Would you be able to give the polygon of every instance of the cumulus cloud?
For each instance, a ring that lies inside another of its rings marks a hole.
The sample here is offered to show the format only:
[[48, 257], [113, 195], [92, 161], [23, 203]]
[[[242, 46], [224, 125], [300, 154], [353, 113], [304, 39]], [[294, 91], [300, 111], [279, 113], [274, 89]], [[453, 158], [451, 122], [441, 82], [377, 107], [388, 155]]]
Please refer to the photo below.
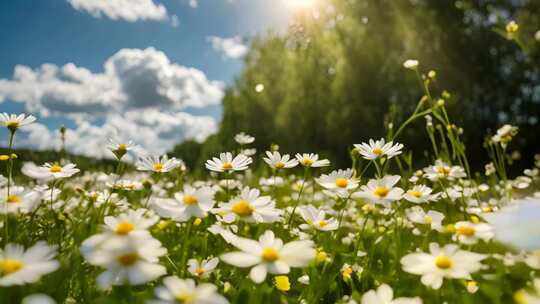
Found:
[[202, 107], [219, 103], [223, 95], [223, 82], [208, 80], [202, 71], [172, 63], [163, 52], [152, 48], [142, 49], [122, 49], [108, 59], [104, 65], [104, 73], [93, 73], [85, 68], [77, 67], [72, 62], [60, 67], [52, 64], [44, 64], [35, 70], [23, 65], [16, 66], [12, 80], [0, 79], [0, 100], [7, 99], [25, 103], [29, 111], [47, 116], [53, 113], [75, 116], [84, 115], [95, 115], [103, 112], [122, 111], [128, 109], [165, 108], [179, 111], [187, 107]]
[[141, 20], [168, 20], [167, 10], [164, 5], [155, 3], [151, 0], [68, 0], [68, 3], [75, 9], [79, 11], [84, 11], [97, 18], [104, 16], [113, 20], [124, 20], [130, 22], [135, 22]]
[[[16, 66], [12, 79], [0, 79], [0, 101], [5, 100], [24, 103], [27, 111], [42, 116], [60, 116], [70, 118], [74, 121], [76, 127], [68, 131], [66, 147], [70, 152], [97, 157], [108, 157], [112, 156], [106, 149], [107, 139], [113, 137], [123, 140], [132, 140], [151, 153], [163, 153], [169, 150], [177, 143], [187, 138], [201, 141], [217, 130], [216, 120], [209, 116], [198, 116], [185, 112], [186, 107], [197, 107], [202, 108], [219, 103], [223, 95], [223, 83], [209, 80], [202, 71], [172, 63], [164, 53], [153, 48], [142, 49], [122, 49], [105, 61], [103, 73], [95, 73], [85, 68], [69, 63], [63, 66], [45, 64], [35, 69], [21, 65]], [[57, 130], [50, 130], [42, 123], [35, 123], [28, 127], [20, 142], [24, 146], [40, 149], [58, 149], [60, 144]]]
[[225, 57], [230, 58], [237, 59], [243, 57], [248, 51], [248, 47], [245, 45], [240, 36], [230, 37], [232, 38], [226, 38], [214, 36], [210, 36], [206, 38], [211, 44], [214, 50], [222, 53]]

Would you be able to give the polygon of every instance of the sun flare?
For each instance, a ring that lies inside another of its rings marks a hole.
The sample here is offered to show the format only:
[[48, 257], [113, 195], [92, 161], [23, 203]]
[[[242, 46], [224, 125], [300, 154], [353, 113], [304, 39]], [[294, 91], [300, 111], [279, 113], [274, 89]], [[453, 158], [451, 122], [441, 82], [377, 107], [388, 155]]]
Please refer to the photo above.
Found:
[[284, 2], [288, 9], [292, 11], [298, 11], [305, 10], [309, 9], [313, 7], [317, 4], [318, 0], [284, 0]]

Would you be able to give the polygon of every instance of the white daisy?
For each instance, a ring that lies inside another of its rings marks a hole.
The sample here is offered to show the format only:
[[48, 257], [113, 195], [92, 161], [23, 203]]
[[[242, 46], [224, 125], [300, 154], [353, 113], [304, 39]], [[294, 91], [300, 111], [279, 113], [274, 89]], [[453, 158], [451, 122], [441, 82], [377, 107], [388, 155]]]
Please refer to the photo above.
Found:
[[398, 187], [393, 186], [400, 180], [400, 176], [394, 175], [388, 175], [380, 179], [371, 179], [367, 185], [363, 185], [360, 191], [353, 193], [352, 197], [357, 198], [364, 198], [376, 204], [382, 204], [388, 206], [394, 201], [400, 200], [404, 191]]
[[258, 242], [253, 240], [240, 237], [235, 237], [231, 244], [242, 251], [223, 254], [220, 259], [229, 264], [239, 267], [253, 267], [250, 272], [250, 278], [256, 283], [260, 283], [265, 280], [267, 273], [276, 274], [284, 274], [289, 273], [291, 267], [306, 267], [316, 254], [313, 242], [309, 240], [303, 241], [295, 241], [284, 244], [282, 240], [275, 237], [273, 231], [267, 230], [260, 237]]
[[451, 166], [447, 164], [440, 160], [436, 160], [435, 165], [428, 167], [424, 169], [425, 173], [424, 176], [432, 181], [437, 181], [441, 179], [453, 180], [461, 178], [466, 177], [464, 169], [458, 166]]
[[81, 252], [86, 256], [92, 259], [91, 255], [101, 253], [97, 250], [99, 247], [115, 245], [116, 239], [128, 238], [143, 239], [152, 237], [148, 229], [156, 223], [160, 218], [145, 208], [141, 208], [136, 210], [129, 210], [116, 216], [106, 216], [104, 219], [104, 225], [102, 225], [102, 232], [91, 236], [84, 241], [81, 246]]
[[241, 171], [246, 170], [251, 163], [252, 163], [252, 159], [244, 154], [240, 154], [233, 158], [232, 152], [220, 153], [219, 158], [215, 157], [207, 161], [205, 165], [208, 170], [219, 172], [224, 172]]
[[29, 177], [44, 181], [48, 181], [58, 179], [70, 177], [80, 171], [75, 164], [70, 163], [65, 165], [61, 165], [57, 163], [45, 163], [44, 165], [39, 167], [35, 166], [27, 167], [27, 171], [22, 171]]
[[518, 128], [508, 124], [504, 124], [501, 128], [498, 129], [496, 134], [491, 138], [493, 142], [500, 142], [505, 147], [507, 143], [511, 141], [513, 137], [517, 134], [518, 130]]
[[7, 128], [12, 132], [14, 132], [19, 128], [30, 124], [34, 122], [36, 119], [34, 116], [30, 115], [22, 114], [18, 115], [14, 114], [10, 114], [3, 112], [5, 113], [0, 113], [0, 122]]
[[372, 160], [376, 159], [380, 157], [386, 157], [389, 159], [402, 153], [401, 149], [403, 148], [403, 145], [398, 143], [394, 145], [392, 141], [386, 143], [383, 137], [379, 140], [375, 141], [371, 138], [368, 143], [355, 144], [354, 146], [357, 151], [361, 154], [363, 158], [368, 160]]
[[23, 246], [16, 244], [7, 244], [5, 248], [0, 250], [0, 286], [22, 285], [28, 283], [35, 283], [43, 276], [56, 270], [60, 266], [59, 262], [53, 259], [57, 253], [56, 246], [49, 246], [43, 241], [39, 241], [33, 246], [29, 248], [25, 251]]
[[186, 221], [193, 217], [202, 218], [206, 216], [208, 211], [212, 209], [215, 203], [214, 198], [214, 190], [211, 188], [206, 186], [199, 188], [194, 188], [185, 184], [183, 192], [179, 192], [174, 195], [175, 199], [157, 199], [153, 202], [152, 206], [161, 217], [170, 218], [176, 221]]
[[470, 274], [479, 270], [482, 265], [480, 262], [487, 257], [481, 254], [460, 250], [458, 246], [454, 244], [447, 244], [442, 248], [436, 243], [429, 243], [430, 253], [418, 252], [412, 253], [405, 256], [400, 260], [404, 271], [421, 276], [421, 282], [425, 285], [434, 289], [439, 289], [443, 282], [443, 278], [454, 279], [464, 279], [468, 280], [472, 279]]
[[322, 167], [329, 166], [331, 162], [327, 159], [320, 159], [319, 161], [319, 156], [318, 154], [310, 153], [305, 153], [301, 154], [297, 153], [295, 156], [297, 160], [302, 166], [307, 167]]
[[403, 64], [404, 67], [408, 69], [416, 69], [418, 66], [420, 61], [412, 59], [407, 59]]
[[140, 157], [136, 164], [137, 170], [142, 171], [152, 171], [158, 173], [165, 173], [170, 171], [182, 165], [180, 161], [173, 157], [174, 158], [169, 159], [167, 155], [158, 156], [156, 155], [148, 155], [146, 156]]
[[138, 285], [146, 283], [166, 274], [166, 268], [159, 264], [159, 258], [167, 253], [166, 249], [162, 247], [161, 243], [157, 240], [151, 237], [138, 238], [126, 237], [124, 238], [114, 238], [114, 241], [108, 242], [101, 246], [95, 248], [94, 252], [87, 254], [83, 251], [84, 256], [90, 264], [106, 268], [97, 278], [97, 284], [100, 289], [108, 289], [113, 285], [121, 285], [128, 283], [131, 285]]
[[489, 224], [483, 223], [474, 223], [465, 221], [461, 221], [454, 224], [455, 230], [455, 234], [453, 239], [465, 244], [469, 245], [476, 244], [480, 239], [486, 241], [490, 240], [494, 235], [493, 228]]
[[440, 193], [434, 194], [432, 196], [432, 190], [430, 187], [423, 185], [415, 185], [413, 188], [404, 193], [403, 198], [410, 202], [419, 204], [434, 201], [436, 201], [440, 195]]
[[197, 277], [204, 278], [209, 277], [210, 273], [214, 271], [219, 262], [219, 258], [210, 258], [212, 259], [207, 259], [200, 261], [196, 259], [192, 259], [188, 260], [188, 271], [193, 275]]
[[285, 153], [282, 157], [278, 151], [270, 152], [271, 151], [266, 151], [266, 153], [267, 157], [262, 158], [271, 168], [275, 169], [292, 168], [298, 165], [298, 161], [295, 159], [290, 159], [290, 155]]
[[326, 218], [326, 213], [323, 209], [318, 209], [311, 205], [306, 205], [308, 206], [303, 206], [299, 208], [299, 212], [302, 217], [307, 224], [302, 224], [298, 227], [304, 230], [308, 230], [313, 228], [317, 230], [324, 231], [330, 231], [338, 229], [338, 221], [333, 218]]
[[217, 288], [215, 285], [207, 283], [196, 285], [195, 281], [191, 279], [181, 279], [175, 276], [170, 276], [163, 279], [163, 285], [155, 288], [154, 292], [158, 300], [151, 300], [146, 302], [149, 304], [175, 304], [179, 303], [200, 304], [227, 304], [229, 303], [226, 298], [217, 293]]
[[230, 223], [238, 219], [260, 223], [267, 223], [279, 221], [281, 218], [282, 211], [275, 208], [275, 203], [270, 196], [260, 196], [260, 191], [257, 189], [250, 189], [249, 187], [245, 187], [238, 196], [234, 198], [228, 203], [220, 203], [219, 208], [213, 210], [214, 213], [223, 216], [223, 221], [229, 223]]
[[255, 140], [255, 138], [243, 132], [239, 132], [241, 133], [236, 134], [234, 138], [237, 143], [241, 145], [244, 145], [253, 143]]
[[351, 190], [353, 190], [358, 187], [358, 181], [353, 176], [353, 170], [349, 168], [345, 170], [340, 169], [336, 171], [332, 171], [329, 175], [324, 174], [315, 181], [319, 184], [326, 189], [336, 192], [340, 192], [344, 194], [348, 193]]
[[111, 138], [110, 140], [109, 138], [109, 145], [106, 147], [118, 158], [116, 159], [121, 159], [126, 153], [133, 150], [137, 148], [138, 147], [132, 143], [134, 142], [130, 141], [125, 142], [116, 140]]
[[403, 297], [394, 299], [394, 296], [392, 288], [386, 284], [382, 284], [375, 290], [370, 290], [362, 296], [361, 304], [422, 304], [422, 300], [418, 297], [412, 298], [407, 298]]
[[421, 207], [417, 206], [410, 207], [406, 211], [406, 215], [409, 220], [414, 223], [426, 225], [429, 225], [432, 230], [442, 231], [442, 220], [446, 217], [441, 213], [436, 211], [430, 210], [426, 213]]
[[0, 213], [16, 213], [28, 213], [36, 208], [40, 201], [40, 197], [38, 193], [34, 191], [27, 190], [23, 187], [17, 186], [11, 186], [9, 195], [7, 195], [7, 188], [0, 189]]

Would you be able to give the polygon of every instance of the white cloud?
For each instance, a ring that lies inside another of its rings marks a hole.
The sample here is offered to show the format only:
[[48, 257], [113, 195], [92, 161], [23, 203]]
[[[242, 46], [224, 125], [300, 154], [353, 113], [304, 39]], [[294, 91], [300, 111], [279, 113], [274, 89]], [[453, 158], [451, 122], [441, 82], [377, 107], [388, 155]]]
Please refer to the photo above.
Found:
[[114, 20], [124, 20], [130, 22], [135, 22], [141, 20], [168, 20], [167, 10], [164, 5], [155, 3], [151, 0], [68, 0], [68, 3], [75, 9], [79, 11], [84, 11], [97, 18], [104, 16]]
[[[61, 66], [45, 64], [35, 69], [21, 65], [16, 66], [12, 79], [0, 79], [0, 101], [7, 100], [24, 103], [27, 111], [42, 116], [60, 116], [70, 118], [75, 122], [76, 127], [68, 131], [66, 148], [74, 153], [97, 157], [111, 157], [110, 153], [106, 151], [107, 139], [113, 136], [125, 140], [132, 140], [148, 151], [154, 153], [163, 153], [171, 149], [174, 145], [187, 138], [201, 141], [217, 130], [217, 124], [214, 118], [207, 116], [197, 116], [184, 112], [186, 107], [198, 107], [202, 108], [219, 103], [223, 95], [223, 83], [216, 81], [210, 81], [202, 71], [172, 63], [164, 53], [153, 48], [142, 49], [122, 49], [105, 61], [103, 73], [95, 73], [83, 67], [78, 67], [71, 63]], [[49, 130], [45, 124], [36, 123], [29, 126], [18, 138], [19, 144], [38, 149], [58, 149], [60, 144], [58, 130]]]
[[61, 67], [51, 64], [44, 64], [35, 70], [23, 65], [16, 66], [12, 80], [0, 79], [0, 100], [7, 99], [25, 103], [28, 110], [46, 116], [56, 113], [67, 114], [74, 116], [94, 115], [104, 112], [123, 111], [127, 109], [162, 108], [179, 111], [187, 107], [202, 107], [219, 103], [223, 95], [223, 82], [208, 80], [202, 71], [172, 63], [164, 53], [153, 48], [142, 49], [122, 49], [108, 59], [104, 65], [104, 73], [93, 73], [87, 69], [69, 63]]
[[248, 48], [243, 42], [241, 37], [237, 36], [229, 38], [225, 38], [214, 36], [210, 36], [206, 38], [211, 44], [213, 49], [217, 51], [222, 53], [226, 57], [236, 59], [243, 57], [248, 52]]
[[189, 0], [189, 6], [193, 8], [197, 8], [198, 6], [198, 1], [196, 0]]

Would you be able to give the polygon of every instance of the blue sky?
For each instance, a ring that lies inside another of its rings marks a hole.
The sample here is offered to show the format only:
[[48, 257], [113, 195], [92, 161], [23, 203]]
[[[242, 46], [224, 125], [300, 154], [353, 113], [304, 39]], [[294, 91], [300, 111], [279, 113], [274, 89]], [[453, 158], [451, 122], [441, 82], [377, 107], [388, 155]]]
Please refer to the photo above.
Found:
[[[73, 130], [68, 147], [72, 152], [100, 156], [107, 155], [102, 151], [90, 151], [85, 145], [102, 145], [106, 137], [114, 136], [123, 140], [132, 139], [151, 152], [161, 153], [169, 149], [174, 143], [186, 138], [201, 140], [216, 129], [221, 114], [219, 101], [223, 88], [232, 81], [242, 68], [241, 54], [246, 50], [248, 38], [271, 30], [278, 31], [286, 30], [289, 12], [281, 0], [135, 0], [141, 5], [149, 8], [135, 14], [119, 0], [18, 0], [0, 2], [0, 111], [14, 113], [27, 112], [37, 116], [39, 123], [17, 138], [18, 145], [41, 149], [56, 148], [58, 144], [55, 129], [64, 124]], [[14, 74], [16, 65], [24, 66], [18, 79]], [[149, 143], [156, 142], [150, 137], [159, 137], [159, 147], [149, 147]], [[118, 3], [113, 9], [102, 5], [108, 1]], [[141, 132], [128, 132], [122, 129], [141, 127]], [[113, 68], [106, 72], [104, 65], [109, 61]], [[5, 132], [0, 134], [5, 144]], [[44, 68], [45, 62], [53, 65]]]

